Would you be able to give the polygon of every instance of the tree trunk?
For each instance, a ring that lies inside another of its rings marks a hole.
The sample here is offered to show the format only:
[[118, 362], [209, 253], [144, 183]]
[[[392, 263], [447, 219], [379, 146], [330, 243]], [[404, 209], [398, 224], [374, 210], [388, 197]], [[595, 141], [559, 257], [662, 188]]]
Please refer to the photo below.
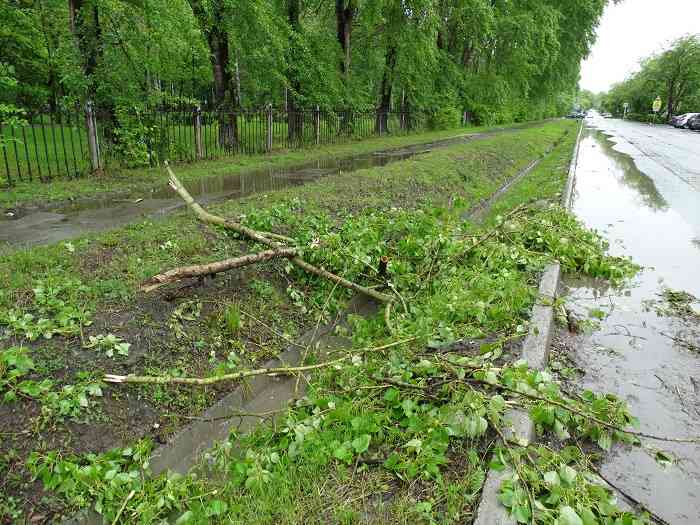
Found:
[[[288, 94], [288, 107], [287, 111], [288, 131], [288, 142], [291, 144], [297, 144], [301, 142], [303, 138], [303, 114], [299, 104], [298, 97], [301, 90], [301, 84], [298, 77], [298, 73], [294, 68], [290, 67], [287, 74], [290, 87], [290, 91]], [[287, 9], [288, 21], [291, 29], [295, 36], [292, 40], [292, 44], [290, 49], [289, 64], [296, 63], [297, 39], [301, 32], [300, 13], [300, 0], [287, 0]]]
[[674, 82], [669, 82], [668, 87], [667, 110], [667, 122], [670, 122], [673, 116], [674, 104]]
[[350, 71], [351, 53], [351, 42], [352, 24], [357, 11], [355, 0], [336, 0], [337, 39], [340, 45], [342, 52], [342, 57], [340, 61], [340, 71], [344, 81], [347, 83]]
[[389, 45], [386, 54], [386, 60], [380, 90], [380, 97], [376, 115], [375, 128], [376, 133], [381, 134], [388, 132], [388, 113], [390, 109], [393, 80], [393, 74], [396, 63], [396, 49], [394, 45]]
[[89, 91], [91, 96], [94, 95], [95, 89], [93, 76], [96, 71], [99, 60], [102, 54], [101, 29], [100, 25], [98, 8], [96, 3], [93, 4], [91, 11], [85, 4], [85, 0], [69, 0], [69, 23], [71, 32], [76, 40], [81, 57], [81, 66], [85, 75], [89, 82]]
[[229, 42], [228, 35], [224, 27], [223, 5], [221, 0], [212, 0], [211, 5], [211, 21], [200, 0], [189, 0], [190, 5], [202, 31], [206, 38], [210, 53], [214, 83], [213, 97], [216, 110], [218, 114], [218, 139], [219, 145], [227, 150], [232, 150], [238, 147], [239, 143], [237, 120], [237, 110], [236, 97], [231, 94], [232, 79], [230, 69]]

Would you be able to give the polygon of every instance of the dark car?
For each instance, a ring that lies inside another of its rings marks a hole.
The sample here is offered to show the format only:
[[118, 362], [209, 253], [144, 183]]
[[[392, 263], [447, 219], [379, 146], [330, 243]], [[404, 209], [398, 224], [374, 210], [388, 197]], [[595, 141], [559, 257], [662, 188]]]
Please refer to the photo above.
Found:
[[686, 127], [691, 130], [700, 131], [700, 114], [696, 114], [696, 115], [688, 119], [686, 123]]

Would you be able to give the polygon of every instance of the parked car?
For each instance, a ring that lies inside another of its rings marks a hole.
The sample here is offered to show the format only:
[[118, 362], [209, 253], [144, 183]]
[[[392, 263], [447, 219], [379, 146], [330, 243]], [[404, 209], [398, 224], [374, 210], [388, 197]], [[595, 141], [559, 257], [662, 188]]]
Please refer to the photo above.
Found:
[[700, 113], [688, 113], [676, 116], [671, 119], [671, 123], [674, 127], [679, 128], [683, 128], [687, 127], [688, 121], [692, 118], [700, 115]]
[[567, 115], [567, 118], [576, 119], [581, 119], [585, 117], [585, 115], [583, 112], [579, 111], [575, 111]]
[[603, 112], [601, 116], [604, 118], [612, 118], [613, 116], [612, 114], [608, 112]]
[[696, 114], [696, 115], [688, 119], [686, 126], [689, 129], [697, 131], [700, 131], [700, 114]]

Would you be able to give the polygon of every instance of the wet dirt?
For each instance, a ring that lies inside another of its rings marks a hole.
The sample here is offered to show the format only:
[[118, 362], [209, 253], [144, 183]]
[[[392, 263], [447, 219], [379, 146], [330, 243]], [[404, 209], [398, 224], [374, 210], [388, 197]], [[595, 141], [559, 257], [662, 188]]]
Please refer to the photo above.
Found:
[[[599, 326], [585, 335], [572, 335], [563, 329], [558, 335], [558, 344], [568, 349], [568, 356], [585, 374], [575, 382], [582, 388], [611, 392], [627, 401], [633, 414], [640, 418], [641, 432], [670, 437], [700, 437], [700, 334], [698, 320], [690, 316], [675, 316], [662, 297], [664, 289], [681, 290], [700, 297], [700, 245], [700, 192], [688, 177], [677, 175], [683, 168], [683, 159], [677, 159], [672, 170], [654, 158], [663, 159], [672, 136], [661, 129], [663, 141], [648, 140], [643, 150], [623, 138], [636, 130], [627, 126], [623, 134], [617, 134], [612, 123], [604, 123], [609, 139], [589, 122], [582, 137], [576, 176], [573, 210], [577, 216], [608, 239], [612, 254], [630, 256], [644, 268], [627, 288], [612, 289], [599, 283], [565, 279], [563, 292], [567, 295], [567, 306], [579, 318], [598, 322]], [[643, 447], [618, 447], [602, 462], [601, 471], [605, 478], [672, 524], [700, 524], [700, 445], [675, 443], [643, 439]], [[654, 459], [659, 448], [674, 456], [673, 464], [664, 466]], [[643, 128], [639, 133], [655, 133]]]
[[[4, 247], [3, 251], [25, 247], [49, 244], [74, 238], [89, 232], [103, 231], [148, 218], [156, 218], [164, 216], [183, 207], [182, 201], [174, 197], [167, 185], [153, 189], [144, 197], [96, 199], [72, 203], [55, 209], [15, 210], [10, 214], [0, 218], [0, 247]], [[208, 177], [186, 183], [188, 190], [202, 204], [223, 200], [240, 198], [250, 195], [308, 183], [323, 177], [374, 167], [378, 167], [427, 153], [434, 149], [462, 143], [495, 133], [485, 134], [471, 134], [438, 141], [339, 159], [324, 159], [292, 167], [257, 170], [237, 174]]]

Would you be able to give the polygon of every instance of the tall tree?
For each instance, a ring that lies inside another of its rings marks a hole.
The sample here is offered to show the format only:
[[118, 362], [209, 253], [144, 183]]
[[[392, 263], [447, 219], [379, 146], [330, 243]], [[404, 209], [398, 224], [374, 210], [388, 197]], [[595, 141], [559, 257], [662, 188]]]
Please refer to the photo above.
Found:
[[337, 39], [342, 51], [342, 55], [339, 66], [341, 75], [346, 83], [350, 73], [351, 57], [351, 39], [353, 23], [358, 9], [356, 0], [336, 0], [335, 9], [336, 17]]
[[214, 82], [214, 103], [219, 115], [219, 142], [221, 146], [228, 148], [235, 148], [238, 144], [238, 131], [236, 98], [232, 93], [232, 79], [229, 44], [224, 0], [212, 0], [206, 3], [201, 0], [189, 0], [190, 6], [208, 45]]

